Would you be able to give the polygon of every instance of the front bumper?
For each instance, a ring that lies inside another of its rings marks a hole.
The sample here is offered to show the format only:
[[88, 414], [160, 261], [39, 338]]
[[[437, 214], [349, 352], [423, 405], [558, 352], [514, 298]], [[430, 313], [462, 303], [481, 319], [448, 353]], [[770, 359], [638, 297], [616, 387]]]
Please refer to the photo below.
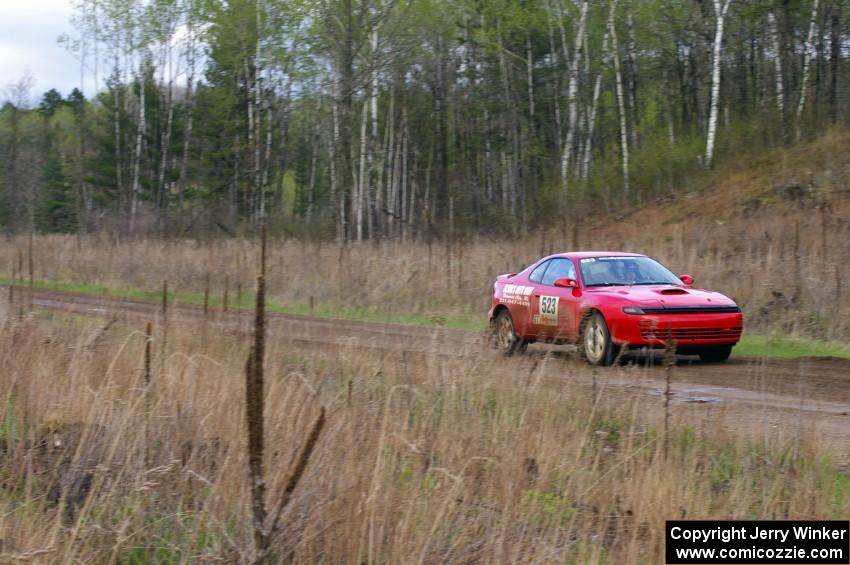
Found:
[[647, 346], [654, 347], [664, 347], [672, 338], [680, 348], [722, 345], [735, 345], [740, 339], [743, 328], [743, 318], [739, 312], [726, 314], [690, 314], [632, 315], [624, 314], [608, 321], [612, 340], [615, 344], [639, 347]]

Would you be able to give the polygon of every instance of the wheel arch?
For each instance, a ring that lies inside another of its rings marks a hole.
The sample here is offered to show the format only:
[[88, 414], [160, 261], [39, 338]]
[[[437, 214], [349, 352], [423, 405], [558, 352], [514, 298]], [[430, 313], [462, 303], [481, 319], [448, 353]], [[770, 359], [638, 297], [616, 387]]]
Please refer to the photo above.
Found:
[[580, 321], [579, 332], [582, 333], [584, 322], [593, 315], [598, 313], [602, 318], [606, 325], [612, 340], [619, 345], [627, 345], [627, 342], [622, 340], [622, 335], [620, 332], [622, 321], [618, 316], [616, 311], [605, 311], [611, 309], [604, 306], [606, 305], [595, 304], [585, 306], [582, 310], [582, 316]]
[[506, 311], [512, 317], [513, 317], [511, 313], [509, 308], [504, 304], [499, 304], [493, 309], [491, 318], [489, 323], [493, 324], [498, 316], [502, 311]]
[[607, 323], [607, 319], [605, 315], [602, 310], [595, 305], [585, 306], [581, 311], [580, 329], [588, 319], [596, 313], [598, 313]]

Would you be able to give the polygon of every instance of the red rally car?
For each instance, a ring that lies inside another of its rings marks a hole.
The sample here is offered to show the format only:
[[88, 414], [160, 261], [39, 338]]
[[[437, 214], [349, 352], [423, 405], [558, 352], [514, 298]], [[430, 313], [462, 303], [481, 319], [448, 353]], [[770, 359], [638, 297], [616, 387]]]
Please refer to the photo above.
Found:
[[523, 350], [531, 342], [576, 343], [585, 360], [596, 365], [610, 365], [619, 355], [621, 348], [662, 348], [672, 340], [676, 345], [676, 353], [698, 355], [705, 362], [722, 362], [729, 358], [734, 345], [740, 340], [743, 322], [740, 308], [733, 300], [715, 291], [693, 288], [694, 278], [688, 275], [677, 276], [654, 259], [640, 254], [620, 252], [572, 252], [552, 255], [542, 258], [519, 273], [499, 275], [495, 281], [489, 318], [494, 345], [507, 355]]

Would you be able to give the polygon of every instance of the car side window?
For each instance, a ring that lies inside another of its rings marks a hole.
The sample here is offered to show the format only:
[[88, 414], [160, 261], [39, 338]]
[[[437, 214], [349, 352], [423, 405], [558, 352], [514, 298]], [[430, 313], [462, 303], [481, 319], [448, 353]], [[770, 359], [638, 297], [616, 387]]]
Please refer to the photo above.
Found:
[[541, 281], [547, 268], [552, 261], [545, 261], [536, 267], [532, 272], [529, 277], [529, 281], [539, 284]]
[[576, 272], [575, 267], [572, 261], [568, 259], [560, 258], [562, 259], [553, 259], [541, 282], [545, 285], [553, 285], [554, 281], [561, 278], [576, 278]]

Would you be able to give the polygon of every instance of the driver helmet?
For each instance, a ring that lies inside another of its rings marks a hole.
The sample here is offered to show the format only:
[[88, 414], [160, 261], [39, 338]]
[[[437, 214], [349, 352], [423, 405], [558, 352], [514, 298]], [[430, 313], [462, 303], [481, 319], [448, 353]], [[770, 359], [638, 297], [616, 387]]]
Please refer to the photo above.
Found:
[[634, 261], [625, 261], [623, 264], [624, 270], [624, 274], [626, 281], [631, 283], [638, 282], [641, 278], [640, 270], [638, 264]]

